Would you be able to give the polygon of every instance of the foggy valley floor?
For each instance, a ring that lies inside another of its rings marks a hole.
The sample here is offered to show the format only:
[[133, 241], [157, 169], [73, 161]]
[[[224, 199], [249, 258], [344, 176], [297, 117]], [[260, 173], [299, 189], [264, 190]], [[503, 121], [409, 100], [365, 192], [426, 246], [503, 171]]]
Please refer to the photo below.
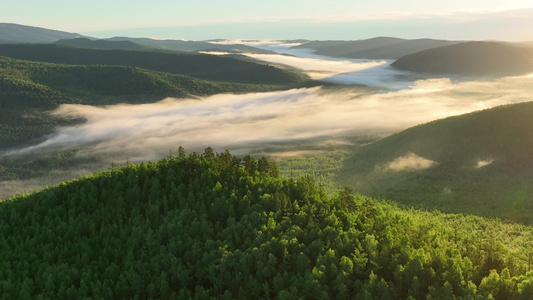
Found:
[[[198, 152], [209, 146], [219, 153], [227, 149], [238, 155], [254, 154], [272, 157], [279, 162], [283, 173], [292, 176], [317, 174], [331, 189], [342, 183], [336, 178], [341, 170], [344, 160], [365, 144], [416, 125], [447, 117], [507, 104], [528, 101], [533, 93], [530, 75], [483, 79], [423, 75], [397, 70], [390, 66], [391, 61], [335, 58], [312, 54], [304, 49], [291, 49], [292, 44], [271, 43], [261, 46], [280, 54], [247, 54], [252, 57], [299, 70], [323, 82], [323, 86], [260, 93], [234, 94], [227, 93], [198, 98], [184, 99], [167, 98], [155, 103], [96, 106], [73, 104], [63, 104], [50, 113], [53, 117], [84, 120], [74, 125], [58, 127], [54, 133], [31, 141], [31, 146], [0, 150], [0, 165], [8, 166], [4, 170], [1, 193], [2, 198], [38, 189], [99, 170], [109, 169], [112, 164], [122, 165], [160, 159], [181, 146]], [[302, 163], [308, 160], [315, 162], [310, 164]]]

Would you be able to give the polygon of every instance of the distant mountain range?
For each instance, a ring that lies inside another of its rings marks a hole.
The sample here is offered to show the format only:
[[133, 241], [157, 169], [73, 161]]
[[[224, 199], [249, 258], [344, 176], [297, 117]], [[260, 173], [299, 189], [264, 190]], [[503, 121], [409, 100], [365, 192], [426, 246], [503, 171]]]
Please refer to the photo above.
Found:
[[162, 40], [146, 38], [113, 37], [115, 38], [104, 39], [107, 41], [120, 42], [129, 41], [146, 47], [159, 49], [183, 51], [190, 51], [194, 52], [205, 51], [207, 52], [212, 51], [218, 52], [239, 53], [273, 54], [274, 52], [240, 44], [229, 44], [231, 45], [213, 43], [205, 41], [187, 41], [168, 39], [170, 40]]
[[204, 51], [209, 52], [209, 51], [233, 53], [258, 53], [263, 54], [274, 53], [270, 51], [239, 44], [231, 45], [212, 43], [205, 41], [160, 40], [156, 39], [144, 38], [115, 37], [107, 39], [98, 39], [81, 35], [76, 33], [72, 33], [36, 27], [5, 23], [0, 23], [0, 44], [25, 43], [56, 43], [78, 47], [109, 50], [110, 49], [131, 50], [150, 49], [171, 50], [197, 52]]
[[61, 39], [70, 39], [83, 37], [82, 35], [75, 33], [71, 33], [60, 31], [41, 28], [8, 23], [0, 23], [0, 43], [50, 43], [55, 42]]
[[101, 39], [97, 40], [86, 38], [76, 38], [72, 39], [62, 39], [58, 41], [54, 42], [54, 44], [70, 46], [75, 47], [92, 49], [107, 50], [146, 50], [150, 48], [134, 42], [125, 40], [123, 41], [110, 41]]
[[[6, 44], [0, 46], [0, 55], [17, 59], [53, 63], [77, 65], [118, 65], [134, 67], [195, 77], [210, 80], [233, 82], [263, 84], [286, 84], [290, 82], [299, 82], [303, 77], [265, 64], [260, 64], [241, 57], [233, 57], [171, 51], [159, 51], [102, 50], [74, 47], [57, 44]], [[115, 43], [106, 41], [100, 43]], [[125, 42], [120, 42], [123, 46]]]
[[[351, 41], [313, 41], [297, 40], [303, 44], [291, 48], [296, 49], [311, 49], [317, 54], [326, 56], [362, 59], [396, 59], [392, 66], [399, 69], [420, 73], [462, 75], [475, 76], [498, 76], [519, 75], [533, 71], [533, 44], [525, 42], [519, 43], [456, 41], [429, 39], [416, 39], [412, 40], [390, 37], [378, 37], [370, 39]], [[89, 37], [84, 37], [78, 34], [14, 24], [0, 23], [0, 44], [17, 43], [53, 43], [75, 47], [104, 50], [149, 50], [170, 51], [240, 53], [250, 53], [273, 54], [274, 52], [250, 46], [239, 44], [221, 44], [216, 41], [203, 41], [162, 40], [145, 38], [116, 37], [105, 39], [97, 39]], [[29, 59], [22, 57], [15, 57], [22, 59]]]
[[352, 41], [311, 41], [292, 48], [299, 49], [303, 48], [315, 50], [314, 54], [337, 57], [371, 59], [396, 59], [406, 55], [418, 52], [424, 50], [459, 43], [456, 41], [452, 41], [428, 39], [419, 39], [411, 40], [389, 37], [376, 37], [376, 38]]
[[398, 59], [391, 65], [398, 69], [421, 73], [478, 76], [499, 76], [518, 75], [533, 72], [533, 48], [530, 43], [513, 43], [469, 41], [465, 42], [427, 39], [408, 40], [388, 37], [379, 37], [371, 39], [352, 41], [311, 41], [291, 48], [296, 49], [313, 49], [315, 54], [336, 57], [363, 59]]

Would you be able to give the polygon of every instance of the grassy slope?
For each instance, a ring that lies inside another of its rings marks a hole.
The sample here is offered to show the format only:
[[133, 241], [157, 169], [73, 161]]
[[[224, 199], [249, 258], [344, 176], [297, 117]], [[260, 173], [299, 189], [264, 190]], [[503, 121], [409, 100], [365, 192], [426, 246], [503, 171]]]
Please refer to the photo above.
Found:
[[[428, 208], [438, 208], [448, 211], [473, 213], [486, 216], [499, 217], [513, 221], [533, 223], [533, 162], [530, 157], [533, 150], [533, 141], [531, 134], [533, 127], [533, 102], [529, 102], [501, 107], [436, 121], [414, 127], [365, 146], [352, 155], [345, 163], [344, 170], [338, 177], [338, 182], [345, 182], [361, 192], [396, 200], [402, 203]], [[411, 170], [393, 171], [386, 168], [387, 164], [410, 153], [436, 162], [439, 164], [424, 170]], [[478, 168], [479, 161], [492, 162], [488, 165]]]
[[530, 296], [532, 273], [526, 274], [532, 228], [469, 216], [449, 215], [406, 210], [343, 190], [329, 197], [308, 180], [292, 181], [269, 174], [270, 167], [264, 164], [238, 160], [227, 153], [211, 156], [207, 150], [204, 155], [164, 159], [160, 162], [127, 167], [65, 183], [38, 193], [0, 203], [0, 240], [5, 247], [1, 247], [0, 278], [3, 295], [9, 298], [34, 298], [40, 296], [55, 298], [82, 298], [88, 296], [96, 298], [162, 298], [173, 297], [203, 299], [211, 297], [232, 298], [367, 298], [424, 299], [429, 296], [433, 298], [488, 296], [517, 298]]

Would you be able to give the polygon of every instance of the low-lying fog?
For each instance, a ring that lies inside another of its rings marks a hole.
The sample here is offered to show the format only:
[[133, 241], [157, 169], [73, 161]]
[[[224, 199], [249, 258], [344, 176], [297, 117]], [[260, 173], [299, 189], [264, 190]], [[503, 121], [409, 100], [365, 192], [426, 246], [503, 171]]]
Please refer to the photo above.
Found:
[[167, 155], [170, 149], [177, 149], [180, 145], [189, 151], [200, 151], [210, 145], [218, 152], [228, 149], [235, 154], [244, 154], [253, 150], [257, 151], [274, 143], [299, 141], [322, 138], [376, 134], [383, 136], [424, 122], [510, 103], [530, 101], [533, 94], [533, 76], [507, 77], [489, 81], [455, 81], [448, 78], [431, 78], [412, 80], [412, 74], [403, 74], [390, 68], [388, 62], [377, 62], [301, 57], [250, 55], [254, 57], [298, 67], [315, 74], [328, 74], [322, 79], [338, 83], [355, 84], [372, 83], [373, 89], [353, 85], [306, 88], [275, 92], [238, 95], [224, 94], [198, 99], [167, 99], [151, 104], [96, 107], [81, 105], [63, 105], [52, 113], [84, 118], [88, 121], [81, 125], [61, 128], [41, 143], [28, 148], [11, 150], [0, 154], [0, 158], [6, 156], [37, 153], [51, 149], [85, 146], [87, 155], [120, 153], [121, 158], [134, 162], [158, 159]]

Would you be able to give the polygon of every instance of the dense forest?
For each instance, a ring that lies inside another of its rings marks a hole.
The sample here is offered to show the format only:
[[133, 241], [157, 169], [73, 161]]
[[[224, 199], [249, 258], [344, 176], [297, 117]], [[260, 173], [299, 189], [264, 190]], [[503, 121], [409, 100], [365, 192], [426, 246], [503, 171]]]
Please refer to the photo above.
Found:
[[436, 209], [452, 212], [464, 212], [484, 216], [501, 218], [508, 221], [533, 224], [533, 187], [531, 183], [533, 179], [531, 152], [533, 145], [531, 130], [533, 126], [533, 102], [517, 103], [439, 120], [416, 126], [358, 148], [351, 152], [341, 167], [337, 169], [335, 182], [348, 184], [363, 194], [390, 199], [407, 205], [431, 210]]
[[187, 156], [181, 146], [177, 153], [158, 162], [118, 167], [21, 197], [0, 202], [0, 256], [0, 287], [3, 299], [78, 299], [86, 297], [97, 299], [125, 298], [142, 299], [172, 298], [189, 299], [223, 298], [334, 299], [471, 299], [477, 298], [530, 299], [533, 295], [533, 272], [529, 272], [533, 258], [532, 228], [478, 217], [424, 212], [407, 209], [353, 193], [348, 187], [329, 195], [309, 178], [294, 180], [279, 176], [277, 166], [264, 158], [257, 160], [249, 156], [239, 159], [226, 152], [216, 153], [209, 147], [202, 154], [192, 153]]

